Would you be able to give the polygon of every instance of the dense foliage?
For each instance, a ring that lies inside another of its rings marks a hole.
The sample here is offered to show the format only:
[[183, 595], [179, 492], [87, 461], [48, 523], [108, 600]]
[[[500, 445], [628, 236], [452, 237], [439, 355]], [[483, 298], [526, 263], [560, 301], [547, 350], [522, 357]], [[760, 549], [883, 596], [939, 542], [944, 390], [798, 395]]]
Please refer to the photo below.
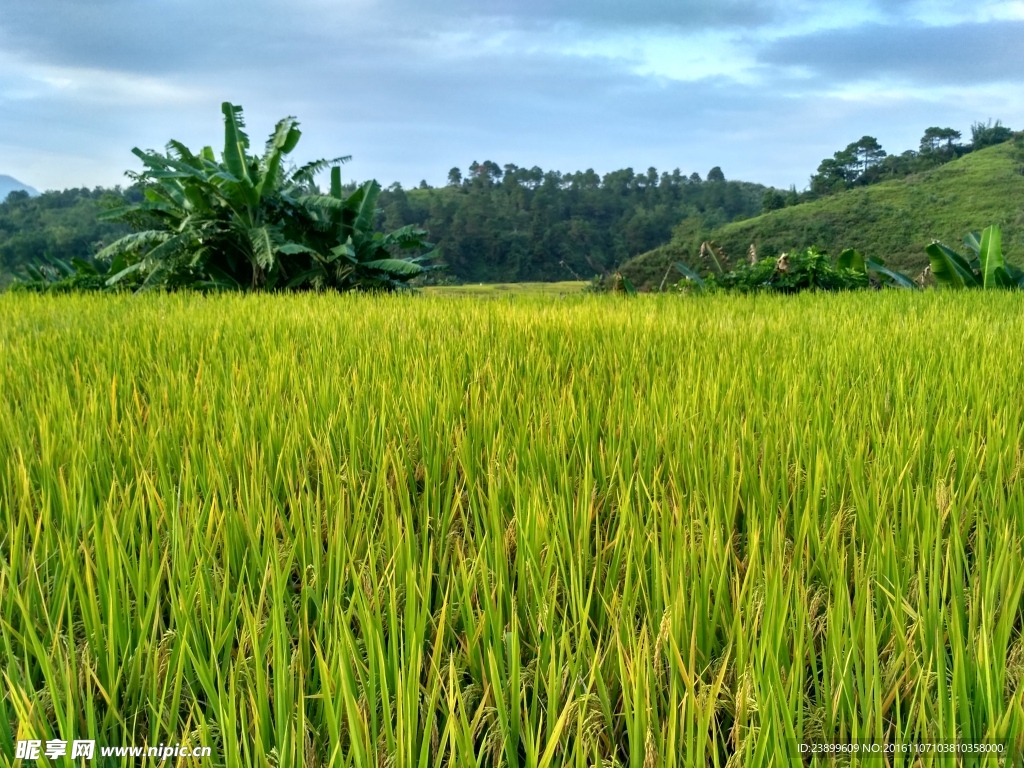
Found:
[[[759, 214], [765, 186], [725, 180], [720, 168], [714, 168], [705, 181], [697, 174], [617, 171], [600, 176], [592, 171], [564, 174], [490, 163], [473, 163], [465, 178], [454, 168], [447, 187], [405, 190], [396, 184], [380, 192], [376, 228], [391, 231], [410, 225], [427, 229], [449, 269], [440, 275], [451, 282], [562, 280], [604, 273], [630, 257], [666, 242], [680, 221], [698, 219], [710, 227]], [[68, 262], [73, 258], [87, 259], [130, 229], [120, 224], [98, 221], [100, 196], [107, 195], [106, 205], [123, 204], [122, 192], [97, 190], [93, 193], [70, 191], [0, 205], [0, 246], [0, 272], [23, 273], [23, 265], [40, 262], [45, 254]], [[73, 218], [62, 212], [66, 197], [80, 202]], [[130, 202], [139, 202], [142, 192], [132, 187]], [[345, 194], [352, 194], [358, 187], [346, 185]]]
[[906, 288], [916, 287], [910, 278], [887, 268], [881, 260], [867, 259], [855, 249], [847, 249], [833, 262], [827, 253], [813, 247], [774, 257], [758, 258], [755, 249], [751, 248], [749, 262], [730, 267], [727, 255], [712, 244], [704, 243], [701, 248], [702, 270], [678, 261], [673, 267], [684, 276], [674, 287], [679, 290], [754, 292], [795, 293], [809, 290], [833, 292], [887, 286]]
[[127, 225], [99, 220], [100, 214], [112, 207], [141, 201], [142, 191], [134, 187], [127, 190], [79, 189], [46, 192], [33, 198], [24, 192], [12, 192], [0, 206], [0, 286], [16, 273], [23, 273], [26, 265], [44, 264], [51, 258], [69, 262], [73, 259], [88, 259], [108, 244], [131, 231]]
[[[406, 189], [395, 183], [379, 194], [376, 228], [391, 232], [409, 226], [425, 229], [438, 244], [448, 271], [431, 277], [451, 282], [493, 282], [584, 279], [597, 275], [609, 276], [629, 259], [674, 240], [688, 248], [712, 237], [731, 251], [755, 241], [764, 252], [772, 255], [817, 243], [835, 252], [855, 244], [904, 268], [917, 267], [925, 243], [920, 238], [949, 237], [986, 221], [1001, 221], [1015, 244], [1014, 222], [997, 215], [972, 216], [979, 199], [1013, 200], [1012, 194], [993, 185], [954, 196], [922, 186], [917, 175], [930, 172], [975, 151], [1003, 143], [1014, 136], [1005, 125], [990, 122], [973, 124], [970, 143], [962, 143], [960, 133], [950, 128], [928, 127], [918, 149], [890, 156], [868, 135], [823, 161], [806, 192], [782, 191], [754, 184], [727, 181], [720, 167], [711, 168], [705, 180], [695, 173], [619, 170], [600, 176], [592, 170], [568, 173], [474, 161], [465, 172], [453, 167], [446, 187]], [[0, 279], [47, 256], [69, 262], [73, 258], [88, 259], [126, 229], [95, 220], [103, 194], [108, 204], [122, 198], [122, 192], [72, 190], [31, 199], [17, 196], [0, 206]], [[910, 201], [881, 211], [859, 206], [837, 221], [830, 215], [820, 216], [812, 201], [835, 198], [837, 191], [875, 189], [879, 182], [913, 176], [907, 183], [918, 188]], [[918, 232], [892, 231], [892, 235], [861, 242], [843, 241], [846, 220], [863, 222], [869, 230], [891, 213], [894, 222], [926, 216], [934, 221]], [[761, 212], [785, 208], [801, 212], [766, 235], [737, 244], [728, 233], [730, 223], [748, 221]], [[358, 186], [346, 186], [345, 195], [355, 193]], [[130, 189], [136, 203], [141, 191]]]
[[52, 293], [70, 293], [74, 292], [134, 289], [141, 285], [141, 277], [137, 274], [121, 277], [115, 285], [111, 285], [111, 279], [119, 274], [128, 266], [122, 255], [109, 261], [103, 260], [72, 258], [70, 262], [59, 259], [45, 258], [42, 263], [28, 264], [23, 267], [23, 276], [11, 284], [10, 289], [17, 292]]
[[71, 297], [0, 296], [0, 649], [0, 755], [13, 755], [15, 739], [90, 738], [102, 745], [183, 743], [213, 747], [210, 759], [170, 761], [185, 768], [407, 768], [833, 765], [798, 754], [798, 743], [1003, 743], [1019, 750], [1024, 739], [1024, 489], [1022, 461], [1024, 359], [1007, 346], [1024, 335], [1024, 295], [886, 291], [817, 296], [714, 296], [700, 305], [676, 297], [464, 300], [347, 295]]
[[449, 187], [406, 190], [395, 184], [381, 195], [382, 225], [389, 229], [412, 224], [422, 225], [436, 240], [453, 279], [476, 282], [502, 282], [588, 278], [608, 271], [632, 256], [666, 242], [680, 220], [698, 216], [711, 227], [758, 214], [765, 186], [726, 180], [718, 167], [703, 181], [697, 173], [686, 177], [679, 170], [660, 174], [653, 168], [641, 175], [628, 168], [601, 176], [591, 170], [568, 174], [507, 165], [502, 168], [490, 161], [472, 164], [466, 176], [452, 168]]
[[1006, 262], [1001, 250], [1002, 234], [1000, 227], [993, 225], [978, 233], [970, 233], [963, 242], [974, 254], [973, 258], [966, 258], [938, 241], [929, 245], [927, 251], [930, 261], [930, 268], [939, 286], [946, 288], [1010, 289], [1015, 290], [1024, 289], [1024, 271]]
[[898, 155], [887, 154], [875, 137], [865, 136], [824, 160], [811, 178], [809, 188], [802, 196], [781, 198], [773, 197], [766, 209], [773, 209], [857, 187], [870, 185], [933, 169], [968, 153], [1005, 142], [1012, 138], [1014, 132], [999, 121], [972, 124], [972, 141], [965, 145], [960, 143], [961, 133], [952, 128], [928, 127], [921, 138], [918, 150], [908, 150]]
[[733, 269], [720, 275], [713, 275], [708, 279], [725, 289], [734, 289], [742, 292], [765, 291], [792, 293], [810, 289], [833, 291], [868, 287], [868, 279], [865, 273], [833, 264], [828, 254], [810, 248], [803, 251], [783, 254], [778, 257], [770, 257], [739, 265]]
[[[402, 256], [404, 252], [425, 250], [424, 232], [408, 226], [385, 235], [373, 230], [380, 185], [370, 181], [349, 194], [342, 189], [339, 163], [348, 158], [317, 160], [290, 171], [285, 163], [302, 135], [293, 117], [281, 119], [268, 140], [263, 155], [251, 155], [240, 107], [224, 102], [225, 145], [219, 161], [209, 146], [196, 155], [177, 140], [169, 142], [166, 154], [133, 150], [147, 169], [133, 178], [144, 190], [144, 201], [106, 214], [105, 218], [131, 223], [141, 231], [123, 237], [100, 252], [97, 258], [122, 259], [126, 264], [107, 281], [111, 286], [128, 277], [141, 276], [142, 287], [238, 289], [395, 289], [431, 269], [423, 264], [431, 255]], [[314, 181], [315, 173], [331, 167], [331, 193], [321, 194]]]
[[864, 186], [710, 230], [681, 221], [669, 243], [620, 266], [622, 273], [641, 289], [657, 289], [666, 271], [676, 262], [695, 263], [702, 241], [715, 241], [730, 257], [743, 258], [753, 243], [761, 256], [774, 256], [815, 245], [835, 255], [848, 248], [857, 248], [869, 258], [883, 259], [888, 266], [917, 278], [930, 263], [925, 249], [935, 239], [956, 244], [965, 233], [995, 223], [1002, 228], [1002, 248], [1008, 262], [1024, 266], [1024, 134], [1014, 140], [976, 151], [926, 172], [880, 184]]

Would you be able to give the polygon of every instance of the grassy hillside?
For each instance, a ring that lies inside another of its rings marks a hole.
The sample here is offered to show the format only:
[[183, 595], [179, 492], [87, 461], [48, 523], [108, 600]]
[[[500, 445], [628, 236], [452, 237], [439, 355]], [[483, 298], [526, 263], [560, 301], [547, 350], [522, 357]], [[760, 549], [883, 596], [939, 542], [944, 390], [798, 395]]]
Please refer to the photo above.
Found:
[[[746, 258], [750, 244], [755, 243], [762, 257], [814, 244], [835, 254], [848, 247], [856, 247], [866, 255], [882, 258], [891, 266], [916, 275], [928, 264], [924, 249], [934, 238], [955, 246], [961, 243], [964, 233], [997, 223], [1004, 228], [1004, 250], [1011, 261], [1024, 264], [1024, 151], [1017, 140], [972, 153], [936, 169], [902, 179], [853, 190], [720, 227], [710, 235], [734, 261]], [[656, 288], [673, 260], [692, 261], [698, 237], [675, 241], [628, 261], [621, 272], [639, 286]]]

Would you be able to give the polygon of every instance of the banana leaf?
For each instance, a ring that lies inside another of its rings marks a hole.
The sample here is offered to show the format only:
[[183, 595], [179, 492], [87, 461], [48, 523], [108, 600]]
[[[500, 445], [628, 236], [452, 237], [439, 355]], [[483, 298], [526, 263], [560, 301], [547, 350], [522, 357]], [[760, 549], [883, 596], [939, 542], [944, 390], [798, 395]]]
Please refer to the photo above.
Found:
[[693, 270], [683, 263], [681, 262], [676, 262], [674, 267], [686, 278], [697, 285], [702, 292], [705, 288], [705, 283], [696, 271]]
[[[1005, 283], [1009, 281], [1009, 277], [1005, 273], [1003, 256], [1001, 250], [1001, 231], [998, 226], [992, 225], [985, 229], [982, 234], [979, 255], [980, 269], [983, 287], [987, 289], [998, 287], [1006, 287]], [[997, 270], [1001, 272], [1005, 280], [996, 277]]]
[[940, 286], [955, 289], [980, 287], [981, 284], [968, 263], [960, 255], [938, 242], [934, 242], [926, 248], [933, 272]]
[[918, 287], [910, 277], [894, 270], [887, 268], [882, 261], [870, 257], [865, 263], [868, 270], [875, 272], [889, 278], [890, 284], [901, 288], [913, 290]]
[[867, 265], [864, 257], [858, 250], [850, 248], [843, 251], [840, 255], [837, 261], [837, 267], [841, 269], [848, 269], [860, 272], [867, 273]]
[[372, 261], [364, 262], [360, 265], [365, 268], [380, 270], [392, 274], [407, 276], [420, 274], [425, 271], [423, 267], [410, 261], [402, 259], [387, 258]]

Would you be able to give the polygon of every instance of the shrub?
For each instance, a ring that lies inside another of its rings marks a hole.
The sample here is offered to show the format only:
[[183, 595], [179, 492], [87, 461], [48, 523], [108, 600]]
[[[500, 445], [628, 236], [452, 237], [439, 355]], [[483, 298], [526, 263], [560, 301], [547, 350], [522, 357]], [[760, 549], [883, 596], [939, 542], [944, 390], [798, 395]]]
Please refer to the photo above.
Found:
[[[262, 156], [251, 155], [240, 107], [224, 102], [225, 147], [219, 161], [210, 146], [195, 154], [177, 140], [168, 143], [166, 154], [133, 150], [147, 170], [128, 175], [145, 187], [145, 201], [107, 213], [104, 218], [128, 222], [139, 230], [106, 247], [99, 256], [124, 259], [126, 266], [108, 279], [109, 286], [137, 274], [143, 287], [222, 289], [397, 289], [435, 267], [425, 265], [434, 256], [422, 230], [408, 226], [387, 234], [373, 231], [380, 185], [371, 180], [348, 195], [342, 188], [339, 163], [349, 159], [318, 160], [287, 172], [285, 163], [301, 137], [295, 117], [282, 118], [268, 140]], [[323, 195], [315, 184], [314, 175], [330, 167], [331, 191]]]
[[727, 260], [724, 253], [707, 242], [701, 248], [702, 260], [711, 266], [708, 277], [701, 277], [699, 273], [682, 263], [676, 263], [676, 268], [684, 277], [676, 286], [677, 290], [707, 290], [721, 289], [746, 293], [762, 291], [793, 293], [808, 290], [841, 291], [888, 285], [905, 288], [915, 288], [914, 283], [906, 276], [886, 268], [881, 260], [866, 259], [857, 251], [850, 249], [843, 252], [834, 264], [826, 252], [813, 247], [773, 257], [758, 259], [755, 249], [751, 247], [749, 262], [726, 270]]

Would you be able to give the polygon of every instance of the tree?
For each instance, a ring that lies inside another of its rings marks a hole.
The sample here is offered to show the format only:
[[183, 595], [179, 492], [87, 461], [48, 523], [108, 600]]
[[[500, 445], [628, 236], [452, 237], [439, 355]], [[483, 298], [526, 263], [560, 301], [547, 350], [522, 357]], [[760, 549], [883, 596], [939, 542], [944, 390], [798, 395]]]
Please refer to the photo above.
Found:
[[1002, 143], [1009, 140], [1013, 135], [1013, 131], [1007, 127], [1002, 125], [1001, 120], [996, 120], [994, 124], [990, 118], [987, 124], [979, 122], [972, 124], [972, 149], [976, 150]]
[[456, 167], [454, 167], [449, 170], [447, 178], [447, 182], [449, 186], [460, 186], [462, 183], [462, 175], [460, 169]]
[[[395, 289], [430, 269], [423, 264], [431, 255], [400, 259], [396, 253], [427, 248], [422, 230], [406, 226], [386, 235], [373, 230], [380, 187], [374, 180], [346, 195], [341, 185], [340, 164], [348, 159], [318, 160], [286, 172], [284, 164], [302, 136], [294, 116], [279, 120], [261, 157], [250, 155], [241, 107], [225, 102], [222, 106], [225, 129], [224, 149], [219, 162], [209, 146], [196, 155], [178, 141], [169, 142], [166, 154], [133, 150], [147, 170], [128, 174], [144, 188], [144, 201], [112, 212], [108, 217], [144, 225], [142, 230], [122, 238], [100, 252], [99, 257], [125, 260], [127, 266], [108, 280], [111, 285], [133, 275], [143, 276], [143, 286], [194, 287], [209, 289]], [[331, 176], [330, 194], [322, 195], [314, 182], [315, 174], [329, 167]]]
[[131, 229], [124, 224], [101, 221], [97, 218], [105, 210], [141, 200], [143, 195], [138, 187], [126, 189], [72, 189], [45, 192], [32, 198], [22, 191], [12, 192], [0, 206], [0, 285], [6, 282], [6, 278], [24, 270], [25, 265], [41, 262], [47, 255], [71, 264], [76, 259], [90, 260], [99, 248], [129, 233]]
[[864, 174], [872, 167], [880, 163], [887, 155], [878, 142], [876, 138], [869, 136], [863, 136], [860, 140], [851, 144], [846, 148], [845, 152], [853, 156], [858, 164], [860, 176]]
[[723, 172], [719, 166], [715, 166], [708, 172], [707, 179], [708, 182], [723, 182], [726, 180]]
[[786, 198], [778, 189], [770, 188], [764, 194], [762, 201], [762, 205], [763, 211], [768, 212], [786, 207]]
[[501, 168], [492, 161], [488, 160], [483, 163], [478, 163], [475, 161], [470, 165], [469, 170], [475, 180], [479, 180], [486, 184], [492, 184], [500, 181], [503, 172]]
[[[761, 213], [765, 186], [729, 180], [723, 183], [691, 184], [681, 171], [658, 172], [657, 184], [649, 168], [641, 175], [627, 169], [602, 175], [591, 169], [562, 174], [504, 163], [501, 182], [489, 185], [457, 176], [457, 186], [410, 191], [394, 185], [379, 192], [373, 219], [375, 231], [388, 232], [410, 225], [427, 229], [437, 238], [453, 279], [475, 282], [557, 280], [609, 270], [639, 252], [669, 241], [675, 225], [692, 217], [703, 221], [706, 229]], [[0, 283], [48, 253], [71, 264], [73, 258], [89, 259], [107, 244], [135, 230], [152, 230], [164, 225], [151, 214], [140, 209], [131, 227], [122, 217], [117, 224], [96, 221], [98, 212], [108, 206], [99, 199], [106, 196], [119, 207], [144, 201], [142, 185], [123, 192], [77, 190], [43, 195], [0, 207]], [[321, 204], [314, 212], [319, 225], [331, 230]], [[252, 281], [245, 261], [238, 264], [240, 282]], [[310, 235], [313, 249], [335, 247]], [[358, 189], [354, 183], [343, 186], [346, 199]], [[298, 264], [305, 255], [285, 255], [285, 260]], [[314, 190], [296, 192], [298, 199]], [[306, 215], [298, 209], [296, 223]], [[301, 144], [289, 157], [298, 157]], [[279, 279], [278, 288], [289, 281]]]
[[877, 181], [876, 174], [869, 175], [869, 171], [877, 167], [886, 158], [886, 154], [874, 137], [864, 136], [859, 141], [849, 144], [845, 149], [822, 161], [817, 170], [816, 174], [811, 177], [810, 186], [813, 195], [830, 195], [849, 188], [855, 184], [865, 184]]
[[920, 150], [921, 154], [936, 153], [941, 149], [948, 154], [954, 154], [956, 143], [961, 137], [961, 133], [951, 128], [929, 127], [925, 131], [920, 143]]
[[826, 158], [820, 163], [816, 174], [811, 177], [810, 184], [811, 191], [816, 195], [830, 195], [848, 188], [855, 178], [857, 159], [848, 152], [838, 152], [831, 158]]

